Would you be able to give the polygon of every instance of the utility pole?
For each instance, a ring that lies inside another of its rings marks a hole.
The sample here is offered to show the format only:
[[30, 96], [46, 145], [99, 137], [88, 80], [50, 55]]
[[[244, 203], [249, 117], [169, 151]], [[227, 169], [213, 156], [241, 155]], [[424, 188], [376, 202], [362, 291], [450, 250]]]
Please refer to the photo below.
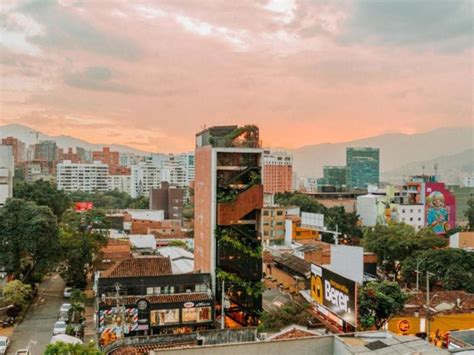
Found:
[[435, 275], [434, 274], [427, 271], [426, 278], [426, 307], [427, 311], [426, 316], [426, 326], [428, 342], [430, 342], [430, 307], [429, 288], [429, 277], [433, 275]]
[[421, 260], [417, 260], [416, 273], [416, 291], [418, 294], [419, 290], [419, 273], [420, 275], [419, 267], [421, 262], [419, 261]]
[[221, 329], [225, 329], [225, 282], [226, 281], [222, 280], [221, 300]]

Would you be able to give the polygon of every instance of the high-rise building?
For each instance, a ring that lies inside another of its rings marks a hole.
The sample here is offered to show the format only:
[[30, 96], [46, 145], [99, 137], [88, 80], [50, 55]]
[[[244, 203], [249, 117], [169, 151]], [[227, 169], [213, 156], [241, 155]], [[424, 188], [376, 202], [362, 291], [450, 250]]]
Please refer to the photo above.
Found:
[[43, 140], [45, 141], [40, 141], [39, 143], [35, 144], [34, 153], [34, 159], [36, 160], [49, 162], [53, 162], [57, 160], [57, 146], [55, 141], [47, 140]]
[[150, 193], [150, 210], [164, 210], [165, 219], [181, 219], [184, 204], [185, 196], [185, 189], [181, 188], [171, 187], [168, 182], [163, 181], [160, 188], [156, 189], [152, 189]]
[[6, 199], [13, 197], [13, 187], [14, 165], [14, 159], [13, 150], [12, 146], [6, 145], [0, 145], [0, 206], [4, 206]]
[[109, 147], [104, 147], [103, 146], [102, 151], [93, 151], [92, 154], [92, 160], [95, 161], [99, 161], [109, 166], [116, 166], [120, 165], [119, 152], [115, 151], [111, 151]]
[[73, 163], [70, 161], [66, 161], [57, 164], [56, 179], [58, 190], [71, 191], [78, 191], [91, 192], [96, 191], [103, 192], [108, 190], [108, 166], [99, 162], [89, 163], [90, 164], [77, 163]]
[[18, 139], [14, 137], [8, 136], [10, 137], [3, 138], [1, 144], [4, 145], [8, 146], [12, 146], [13, 155], [14, 157], [14, 161], [15, 165], [16, 165], [26, 160], [26, 147], [25, 143]]
[[160, 164], [162, 171], [162, 181], [167, 181], [172, 186], [185, 188], [189, 187], [190, 181], [194, 180], [194, 173], [195, 169], [194, 158], [194, 152], [190, 153], [185, 153], [174, 155], [170, 155], [165, 159], [160, 162]]
[[348, 170], [346, 166], [323, 166], [323, 176], [324, 184], [336, 187], [338, 189], [342, 189], [347, 187], [348, 174]]
[[142, 196], [149, 196], [150, 191], [154, 188], [158, 188], [160, 186], [162, 173], [161, 168], [147, 162], [148, 163], [140, 163], [131, 167], [131, 197], [136, 198]]
[[264, 192], [273, 194], [278, 193], [282, 193], [292, 191], [293, 187], [293, 156], [284, 151], [275, 151], [265, 150], [263, 154], [263, 176]]
[[380, 161], [379, 150], [378, 148], [358, 147], [348, 147], [346, 150], [346, 165], [348, 169], [349, 179], [349, 186], [354, 189], [367, 189], [368, 185], [372, 185], [379, 186], [379, 173]]
[[226, 309], [226, 315], [244, 326], [257, 324], [257, 315], [262, 303], [261, 292], [262, 266], [261, 243], [261, 210], [263, 206], [263, 187], [261, 180], [262, 152], [258, 128], [254, 126], [219, 126], [206, 129], [196, 134], [196, 171], [194, 187], [195, 221], [195, 271], [211, 272], [214, 292], [221, 295], [223, 282], [225, 291], [230, 300], [230, 307]]

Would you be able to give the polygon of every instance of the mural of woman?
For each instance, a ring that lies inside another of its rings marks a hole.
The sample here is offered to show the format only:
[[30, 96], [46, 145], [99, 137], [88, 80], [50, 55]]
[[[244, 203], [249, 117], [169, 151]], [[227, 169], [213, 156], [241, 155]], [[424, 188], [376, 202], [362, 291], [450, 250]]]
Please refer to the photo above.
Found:
[[449, 229], [448, 218], [448, 211], [445, 207], [445, 200], [444, 195], [438, 191], [434, 191], [428, 196], [427, 203], [428, 201], [427, 222], [428, 224], [436, 234], [444, 234]]

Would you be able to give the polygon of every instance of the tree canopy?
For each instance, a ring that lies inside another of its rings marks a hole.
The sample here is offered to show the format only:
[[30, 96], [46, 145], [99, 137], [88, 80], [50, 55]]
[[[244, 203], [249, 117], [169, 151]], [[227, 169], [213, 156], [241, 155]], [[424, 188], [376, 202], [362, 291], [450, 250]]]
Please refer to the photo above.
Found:
[[468, 227], [469, 231], [474, 231], [474, 199], [472, 196], [467, 202], [467, 206], [468, 206], [465, 212], [464, 213], [468, 220]]
[[37, 206], [35, 203], [16, 198], [12, 198], [7, 200], [6, 204], [0, 209], [0, 247], [2, 251], [0, 254], [0, 265], [3, 265], [7, 271], [12, 272], [19, 273], [27, 263], [31, 265], [30, 271], [42, 272], [50, 270], [54, 265], [57, 260], [59, 248], [59, 236], [57, 220], [49, 207], [45, 206]]
[[422, 274], [426, 274], [426, 270], [434, 275], [429, 279], [433, 282], [440, 283], [445, 290], [465, 290], [474, 294], [474, 254], [470, 252], [460, 249], [448, 248], [446, 249], [431, 249], [425, 250], [418, 254], [411, 256], [405, 260], [402, 267], [402, 271], [404, 278], [408, 283], [413, 282], [416, 276], [415, 272], [418, 264], [419, 270]]
[[103, 355], [104, 353], [98, 349], [94, 343], [80, 344], [73, 344], [61, 342], [57, 342], [49, 345], [47, 347], [44, 354], [47, 355]]
[[16, 183], [13, 190], [13, 196], [15, 197], [34, 202], [40, 206], [48, 206], [59, 219], [62, 215], [70, 206], [71, 200], [67, 194], [62, 191], [58, 191], [55, 185], [47, 181], [40, 180], [31, 183], [21, 182]]
[[13, 305], [23, 307], [27, 302], [31, 294], [32, 290], [31, 286], [23, 283], [19, 280], [14, 280], [9, 282], [4, 286], [3, 290], [3, 294], [4, 302], [8, 305]]
[[306, 326], [308, 322], [312, 317], [307, 311], [309, 306], [295, 302], [288, 304], [281, 307], [281, 308], [269, 311], [264, 311], [260, 319], [261, 323], [259, 326], [259, 331], [279, 330], [284, 327], [292, 324], [296, 324]]
[[365, 250], [373, 252], [377, 254], [379, 265], [386, 274], [393, 273], [396, 279], [398, 275], [400, 264], [406, 259], [411, 256], [416, 255], [425, 250], [440, 248], [447, 246], [446, 240], [436, 235], [429, 229], [423, 229], [417, 232], [411, 225], [403, 224], [378, 225], [372, 228], [366, 228], [362, 242]]
[[364, 329], [370, 329], [374, 327], [379, 330], [391, 316], [403, 310], [407, 297], [401, 290], [399, 286], [396, 282], [382, 281], [378, 282], [370, 282], [360, 289], [358, 304], [360, 326]]

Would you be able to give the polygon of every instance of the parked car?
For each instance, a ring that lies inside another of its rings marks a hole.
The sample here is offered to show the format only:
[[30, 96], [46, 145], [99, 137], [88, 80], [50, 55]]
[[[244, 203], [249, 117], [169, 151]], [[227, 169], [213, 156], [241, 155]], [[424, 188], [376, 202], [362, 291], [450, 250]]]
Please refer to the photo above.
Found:
[[20, 349], [16, 351], [15, 355], [31, 355], [31, 353], [29, 349]]
[[5, 354], [7, 350], [10, 343], [9, 338], [5, 336], [0, 336], [0, 354]]
[[67, 323], [69, 320], [69, 314], [70, 313], [62, 311], [64, 312], [59, 312], [58, 319], [58, 321], [65, 321]]
[[63, 296], [66, 298], [70, 298], [72, 294], [73, 290], [73, 288], [71, 287], [66, 287], [63, 292]]
[[57, 321], [54, 326], [53, 331], [53, 335], [66, 334], [66, 330], [67, 326], [66, 322], [62, 321]]
[[2, 322], [2, 328], [6, 328], [14, 325], [15, 319], [15, 317], [9, 317], [5, 318]]
[[72, 306], [70, 303], [63, 303], [60, 308], [60, 312], [65, 312], [67, 313]]

